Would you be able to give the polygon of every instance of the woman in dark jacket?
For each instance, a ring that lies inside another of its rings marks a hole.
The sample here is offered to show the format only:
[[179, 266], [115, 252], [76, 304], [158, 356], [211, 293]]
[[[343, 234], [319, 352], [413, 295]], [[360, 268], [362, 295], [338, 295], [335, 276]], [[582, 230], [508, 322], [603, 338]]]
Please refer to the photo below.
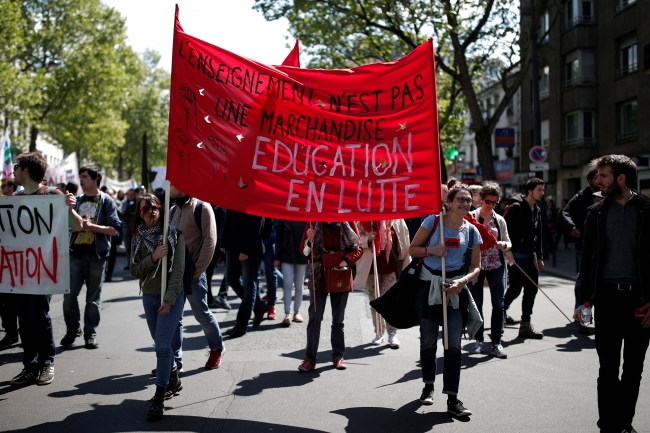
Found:
[[[156, 391], [148, 411], [149, 416], [157, 417], [164, 415], [164, 400], [171, 397], [182, 389], [173, 355], [171, 341], [183, 313], [184, 297], [182, 284], [183, 280], [185, 249], [184, 240], [173, 224], [169, 223], [168, 242], [163, 245], [163, 219], [161, 215], [162, 207], [158, 198], [151, 194], [146, 194], [138, 201], [135, 214], [131, 222], [132, 241], [130, 263], [130, 271], [133, 278], [139, 279], [146, 319], [151, 335], [154, 340], [157, 360]], [[162, 273], [167, 271], [167, 281], [165, 293], [161, 300]], [[169, 256], [167, 269], [161, 269], [163, 256]]]
[[[352, 267], [362, 255], [363, 251], [358, 230], [355, 223], [343, 222], [317, 222], [306, 226], [302, 239], [300, 251], [311, 261], [313, 256], [312, 284], [315, 289], [310, 292], [309, 320], [307, 330], [307, 339], [306, 358], [298, 368], [305, 372], [315, 369], [321, 326], [325, 308], [325, 304], [329, 293], [332, 311], [332, 319], [331, 336], [333, 365], [337, 369], [342, 370], [346, 368], [346, 364], [344, 360], [345, 345], [344, 338], [344, 314], [349, 292], [328, 293], [324, 275], [323, 256], [338, 252], [342, 257], [338, 267]], [[350, 275], [349, 288], [353, 288], [352, 275]]]
[[[303, 281], [308, 262], [308, 258], [304, 256], [300, 250], [300, 246], [303, 234], [306, 226], [306, 222], [278, 220], [278, 225], [275, 244], [275, 249], [274, 266], [281, 269], [284, 280], [283, 288], [285, 317], [282, 324], [290, 327], [292, 320], [298, 323], [303, 322], [303, 318], [300, 314], [303, 286]], [[295, 289], [294, 298], [294, 312], [292, 317], [291, 313], [292, 285]]]

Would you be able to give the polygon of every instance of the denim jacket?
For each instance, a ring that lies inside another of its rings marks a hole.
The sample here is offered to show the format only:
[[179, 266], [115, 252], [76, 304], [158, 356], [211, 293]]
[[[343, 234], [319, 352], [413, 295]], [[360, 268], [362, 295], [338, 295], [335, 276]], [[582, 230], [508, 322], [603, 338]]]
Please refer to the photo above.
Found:
[[[107, 194], [100, 191], [100, 197], [96, 225], [109, 226], [114, 228], [118, 231], [121, 230], [121, 222], [119, 218], [116, 205], [113, 199]], [[95, 246], [97, 258], [101, 259], [109, 257], [111, 246], [111, 236], [98, 233], [94, 233]], [[76, 197], [77, 201], [74, 211], [77, 211], [83, 200], [84, 194]], [[79, 232], [73, 232], [71, 236], [69, 245], [72, 246]]]

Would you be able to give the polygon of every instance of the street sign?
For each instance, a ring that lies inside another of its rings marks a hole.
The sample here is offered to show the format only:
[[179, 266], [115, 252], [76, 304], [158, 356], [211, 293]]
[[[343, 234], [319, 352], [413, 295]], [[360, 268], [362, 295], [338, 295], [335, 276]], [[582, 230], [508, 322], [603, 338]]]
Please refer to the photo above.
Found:
[[547, 151], [544, 147], [540, 146], [535, 146], [531, 148], [529, 152], [529, 156], [530, 160], [534, 163], [541, 163], [546, 161], [548, 155]]
[[514, 170], [514, 161], [511, 159], [505, 159], [507, 160], [496, 161], [494, 162], [495, 180], [500, 184], [509, 184], [513, 176]]
[[496, 128], [495, 131], [495, 148], [513, 148], [515, 145], [515, 129], [511, 128]]
[[531, 172], [542, 171], [550, 170], [549, 169], [549, 163], [547, 162], [543, 162], [541, 163], [531, 163], [529, 168]]

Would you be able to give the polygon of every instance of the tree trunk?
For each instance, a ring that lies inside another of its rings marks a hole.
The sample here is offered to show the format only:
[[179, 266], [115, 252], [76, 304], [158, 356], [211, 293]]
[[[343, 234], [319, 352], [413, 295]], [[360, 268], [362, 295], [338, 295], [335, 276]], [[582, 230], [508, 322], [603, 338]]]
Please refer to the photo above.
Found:
[[30, 137], [29, 152], [36, 152], [36, 141], [38, 136], [39, 130], [36, 126], [32, 124], [30, 127]]
[[481, 168], [481, 173], [483, 180], [495, 180], [494, 161], [492, 150], [492, 146], [491, 135], [487, 126], [486, 126], [475, 132], [475, 140], [477, 151], [478, 162]]

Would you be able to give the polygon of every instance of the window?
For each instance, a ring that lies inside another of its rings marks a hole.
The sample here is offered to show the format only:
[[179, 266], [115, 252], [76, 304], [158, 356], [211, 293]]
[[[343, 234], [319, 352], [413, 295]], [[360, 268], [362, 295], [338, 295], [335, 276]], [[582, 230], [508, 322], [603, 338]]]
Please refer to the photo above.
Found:
[[545, 121], [541, 121], [541, 134], [542, 146], [547, 149], [549, 149], [550, 145], [550, 125], [549, 120], [543, 120]]
[[550, 74], [550, 69], [548, 65], [543, 67], [540, 73], [539, 96], [540, 100], [545, 99], [549, 97], [549, 92], [550, 88], [549, 84], [550, 82], [549, 78]]
[[595, 24], [595, 19], [592, 0], [568, 0], [565, 6], [565, 21], [563, 25], [563, 32], [577, 25], [584, 24]]
[[565, 58], [565, 76], [564, 89], [582, 85], [591, 85], [595, 84], [594, 50], [578, 50], [568, 54]]
[[616, 11], [618, 13], [636, 4], [636, 0], [617, 0]]
[[619, 108], [619, 132], [617, 137], [619, 142], [634, 140], [638, 139], [637, 110], [638, 103], [637, 100], [622, 103]]
[[618, 77], [632, 73], [637, 71], [638, 67], [637, 47], [636, 36], [629, 36], [621, 40], [619, 44], [620, 49], [619, 52], [619, 66], [617, 72]]
[[541, 37], [540, 44], [544, 44], [549, 42], [550, 16], [549, 12], [545, 12], [540, 18], [540, 25], [538, 37]]
[[594, 113], [591, 111], [576, 111], [567, 115], [565, 125], [566, 129], [565, 140], [563, 147], [568, 148], [592, 146], [595, 144], [595, 124]]

